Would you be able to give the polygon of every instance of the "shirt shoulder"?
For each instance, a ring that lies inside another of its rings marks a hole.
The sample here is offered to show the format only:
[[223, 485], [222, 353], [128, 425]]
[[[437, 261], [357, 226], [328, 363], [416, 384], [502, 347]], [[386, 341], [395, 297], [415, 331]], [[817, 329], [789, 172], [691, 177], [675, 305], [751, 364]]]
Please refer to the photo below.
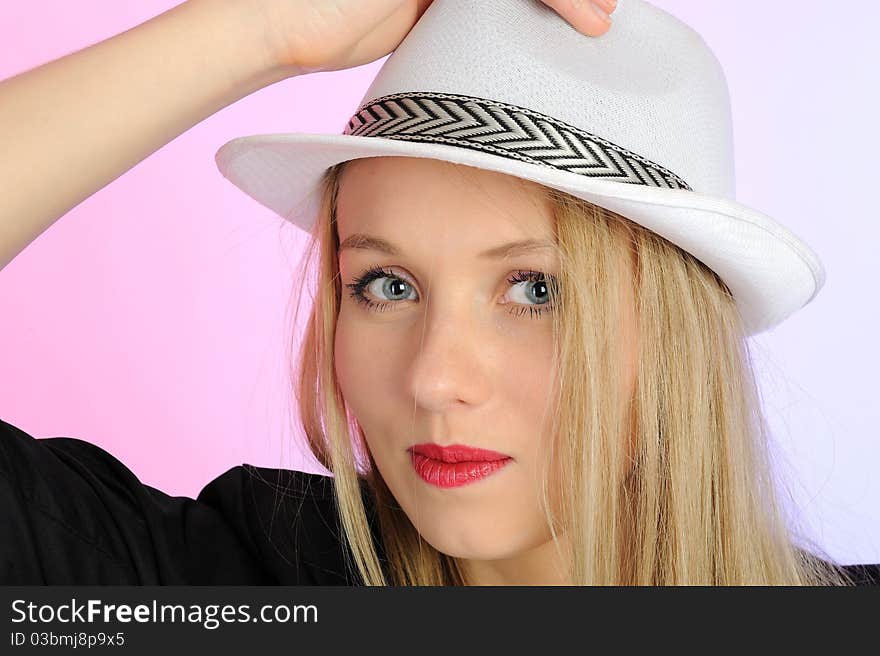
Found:
[[[247, 463], [232, 468], [205, 486], [198, 496], [198, 501], [216, 509], [227, 521], [234, 531], [282, 585], [360, 585], [361, 580], [355, 569], [351, 553], [344, 538], [334, 494], [334, 478], [329, 475], [292, 470], [258, 467]], [[369, 516], [372, 507], [366, 491], [362, 489]]]
[[880, 564], [854, 564], [850, 565], [841, 566], [844, 571], [852, 578], [854, 583], [859, 586], [880, 586]]
[[292, 585], [349, 584], [353, 579], [347, 572], [347, 553], [340, 539], [330, 476], [241, 465], [233, 467], [206, 485], [196, 499], [172, 496], [141, 482], [132, 471], [106, 450], [74, 437], [36, 438], [0, 419], [0, 575], [4, 584], [141, 584], [145, 585], [278, 584]]

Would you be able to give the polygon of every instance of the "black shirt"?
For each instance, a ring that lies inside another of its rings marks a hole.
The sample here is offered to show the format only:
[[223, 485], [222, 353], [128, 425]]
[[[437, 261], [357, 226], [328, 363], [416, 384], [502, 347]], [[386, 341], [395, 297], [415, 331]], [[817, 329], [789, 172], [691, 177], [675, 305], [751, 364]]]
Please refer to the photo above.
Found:
[[[69, 437], [35, 438], [0, 419], [0, 585], [124, 584], [144, 585], [362, 585], [354, 566], [349, 567], [350, 551], [343, 542], [332, 495], [332, 477], [296, 471], [255, 467], [247, 464], [233, 467], [206, 485], [195, 499], [171, 496], [141, 482], [126, 466], [106, 451], [86, 441]], [[369, 495], [364, 495], [369, 517], [373, 518]]]
[[[195, 499], [171, 496], [141, 482], [124, 464], [96, 445], [72, 437], [35, 438], [0, 419], [0, 585], [83, 585], [87, 584], [180, 585], [362, 585], [342, 535], [332, 494], [333, 477], [290, 470], [261, 468], [246, 464], [233, 467], [206, 485]], [[846, 566], [863, 584], [880, 584], [880, 565]], [[372, 501], [364, 486], [363, 495], [376, 545], [380, 546]]]

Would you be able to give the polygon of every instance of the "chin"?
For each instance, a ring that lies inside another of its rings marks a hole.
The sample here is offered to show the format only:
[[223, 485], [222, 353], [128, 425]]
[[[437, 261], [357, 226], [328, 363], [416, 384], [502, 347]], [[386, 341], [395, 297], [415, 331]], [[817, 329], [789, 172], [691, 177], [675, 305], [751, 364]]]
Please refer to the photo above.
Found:
[[515, 543], [514, 538], [507, 539], [503, 536], [493, 535], [492, 539], [488, 539], [484, 531], [462, 532], [464, 531], [452, 532], [445, 527], [419, 527], [414, 524], [422, 538], [434, 548], [444, 554], [451, 557], [470, 560], [485, 560], [490, 561], [514, 556], [518, 552], [518, 548], [511, 548]]

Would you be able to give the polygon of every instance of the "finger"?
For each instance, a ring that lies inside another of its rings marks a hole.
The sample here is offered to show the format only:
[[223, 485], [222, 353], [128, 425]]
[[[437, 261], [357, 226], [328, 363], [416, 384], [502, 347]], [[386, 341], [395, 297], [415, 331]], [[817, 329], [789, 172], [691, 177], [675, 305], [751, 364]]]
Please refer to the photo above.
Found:
[[542, 0], [542, 2], [554, 10], [580, 32], [590, 36], [600, 36], [608, 31], [611, 24], [610, 19], [606, 20], [602, 17], [602, 13], [608, 15], [616, 9], [617, 0]]

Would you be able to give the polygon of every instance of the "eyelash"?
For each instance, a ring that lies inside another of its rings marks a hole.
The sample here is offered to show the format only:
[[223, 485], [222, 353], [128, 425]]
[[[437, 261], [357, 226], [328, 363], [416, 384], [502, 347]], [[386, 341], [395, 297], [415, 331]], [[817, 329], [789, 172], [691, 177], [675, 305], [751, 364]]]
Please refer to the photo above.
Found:
[[[379, 266], [372, 266], [351, 283], [345, 285], [350, 291], [350, 297], [360, 304], [364, 304], [368, 309], [380, 312], [387, 310], [389, 306], [396, 304], [399, 301], [374, 301], [366, 297], [363, 292], [367, 285], [377, 279], [385, 277], [401, 281], [411, 286], [408, 281]], [[528, 311], [531, 318], [538, 318], [546, 313], [552, 312], [555, 308], [555, 304], [551, 302], [540, 306], [534, 306], [519, 304], [515, 304], [509, 313], [520, 317]], [[523, 282], [546, 282], [544, 273], [531, 270], [515, 271], [507, 281], [511, 285]], [[552, 298], [552, 291], [556, 285], [554, 276], [550, 276], [549, 286]]]

